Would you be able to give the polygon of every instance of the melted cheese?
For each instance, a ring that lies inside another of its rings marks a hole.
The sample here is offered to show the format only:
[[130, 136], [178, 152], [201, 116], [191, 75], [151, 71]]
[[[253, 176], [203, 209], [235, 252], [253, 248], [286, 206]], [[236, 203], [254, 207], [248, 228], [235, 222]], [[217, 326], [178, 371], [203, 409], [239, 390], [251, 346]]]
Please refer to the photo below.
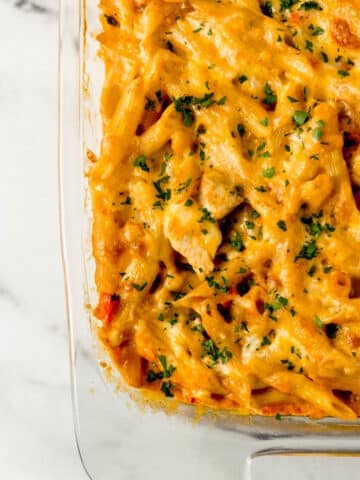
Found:
[[360, 7], [357, 0], [282, 1], [234, 0], [101, 0], [100, 5], [103, 30], [98, 36], [105, 72], [101, 109], [104, 135], [100, 155], [90, 173], [94, 215], [93, 240], [99, 303], [95, 313], [104, 321], [99, 333], [126, 381], [133, 386], [189, 403], [253, 414], [291, 414], [353, 418], [360, 412], [360, 216], [359, 211], [360, 161]]

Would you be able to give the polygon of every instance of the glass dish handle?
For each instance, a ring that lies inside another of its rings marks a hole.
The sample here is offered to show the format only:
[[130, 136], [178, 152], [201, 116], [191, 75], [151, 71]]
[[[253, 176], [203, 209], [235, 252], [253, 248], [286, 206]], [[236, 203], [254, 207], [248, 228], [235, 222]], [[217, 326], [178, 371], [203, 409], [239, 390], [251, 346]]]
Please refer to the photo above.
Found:
[[360, 458], [359, 441], [355, 438], [334, 437], [320, 438], [294, 436], [294, 437], [283, 437], [279, 442], [279, 439], [267, 439], [260, 442], [257, 439], [253, 446], [254, 450], [243, 459], [243, 471], [240, 480], [263, 480], [268, 478], [272, 480], [288, 480], [292, 477], [298, 480], [314, 479], [319, 480], [339, 480], [341, 474], [348, 466], [353, 465], [352, 472], [346, 474], [346, 480], [358, 480], [359, 476]]

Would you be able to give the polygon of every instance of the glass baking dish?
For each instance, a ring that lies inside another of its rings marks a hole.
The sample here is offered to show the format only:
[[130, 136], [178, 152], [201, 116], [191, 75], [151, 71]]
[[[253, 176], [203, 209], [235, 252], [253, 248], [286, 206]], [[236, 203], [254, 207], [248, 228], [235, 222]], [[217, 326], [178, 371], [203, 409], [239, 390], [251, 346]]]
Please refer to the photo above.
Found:
[[[65, 275], [72, 390], [75, 430], [78, 449], [89, 478], [96, 480], [143, 479], [147, 478], [166, 479], [225, 479], [284, 478], [275, 470], [283, 456], [323, 456], [340, 457], [342, 473], [346, 474], [348, 456], [360, 456], [360, 422], [345, 422], [332, 419], [313, 421], [299, 417], [283, 417], [281, 421], [268, 417], [245, 417], [207, 414], [197, 418], [197, 411], [192, 407], [180, 407], [177, 412], [170, 414], [160, 409], [149, 408], [131, 399], [134, 394], [121, 387], [121, 379], [109, 380], [109, 370], [103, 367], [107, 359], [93, 332], [93, 321], [90, 306], [96, 302], [96, 291], [94, 283], [94, 267], [91, 252], [91, 205], [87, 188], [86, 171], [89, 167], [88, 150], [98, 153], [101, 136], [101, 124], [99, 116], [99, 98], [102, 82], [102, 66], [96, 55], [97, 47], [94, 33], [99, 30], [97, 1], [60, 0], [59, 47], [60, 78], [59, 87], [60, 114], [59, 119], [59, 182], [62, 249]], [[271, 471], [263, 469], [260, 477], [252, 466], [265, 456], [272, 456]], [[330, 466], [325, 478], [330, 479]]]

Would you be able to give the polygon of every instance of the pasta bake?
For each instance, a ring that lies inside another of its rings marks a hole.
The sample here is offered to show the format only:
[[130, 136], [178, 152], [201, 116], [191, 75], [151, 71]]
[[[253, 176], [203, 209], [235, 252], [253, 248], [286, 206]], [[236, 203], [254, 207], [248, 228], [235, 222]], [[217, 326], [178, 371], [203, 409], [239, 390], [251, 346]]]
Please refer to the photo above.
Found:
[[94, 158], [89, 176], [93, 208], [93, 249], [99, 298], [95, 313], [99, 321], [99, 335], [126, 383], [155, 398], [172, 397], [180, 402], [244, 414], [325, 416], [352, 419], [360, 414], [360, 6], [356, 0], [100, 0], [101, 29], [98, 38], [105, 74], [101, 102], [103, 136], [99, 158]]

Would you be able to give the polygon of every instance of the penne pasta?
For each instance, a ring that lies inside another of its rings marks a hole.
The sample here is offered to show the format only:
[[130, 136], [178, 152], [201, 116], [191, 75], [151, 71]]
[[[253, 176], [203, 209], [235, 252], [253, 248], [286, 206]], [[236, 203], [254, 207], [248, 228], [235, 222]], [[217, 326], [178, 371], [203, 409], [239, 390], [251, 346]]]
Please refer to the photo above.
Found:
[[175, 397], [178, 401], [241, 414], [331, 416], [349, 420], [358, 416], [360, 387], [360, 105], [360, 7], [355, 0], [282, 1], [242, 0], [215, 2], [208, 0], [101, 0], [99, 10], [102, 28], [98, 38], [105, 74], [101, 104], [103, 139], [99, 159], [93, 156], [89, 176], [93, 206], [93, 244], [99, 300], [94, 312], [99, 321], [99, 335], [127, 384], [154, 398]]

